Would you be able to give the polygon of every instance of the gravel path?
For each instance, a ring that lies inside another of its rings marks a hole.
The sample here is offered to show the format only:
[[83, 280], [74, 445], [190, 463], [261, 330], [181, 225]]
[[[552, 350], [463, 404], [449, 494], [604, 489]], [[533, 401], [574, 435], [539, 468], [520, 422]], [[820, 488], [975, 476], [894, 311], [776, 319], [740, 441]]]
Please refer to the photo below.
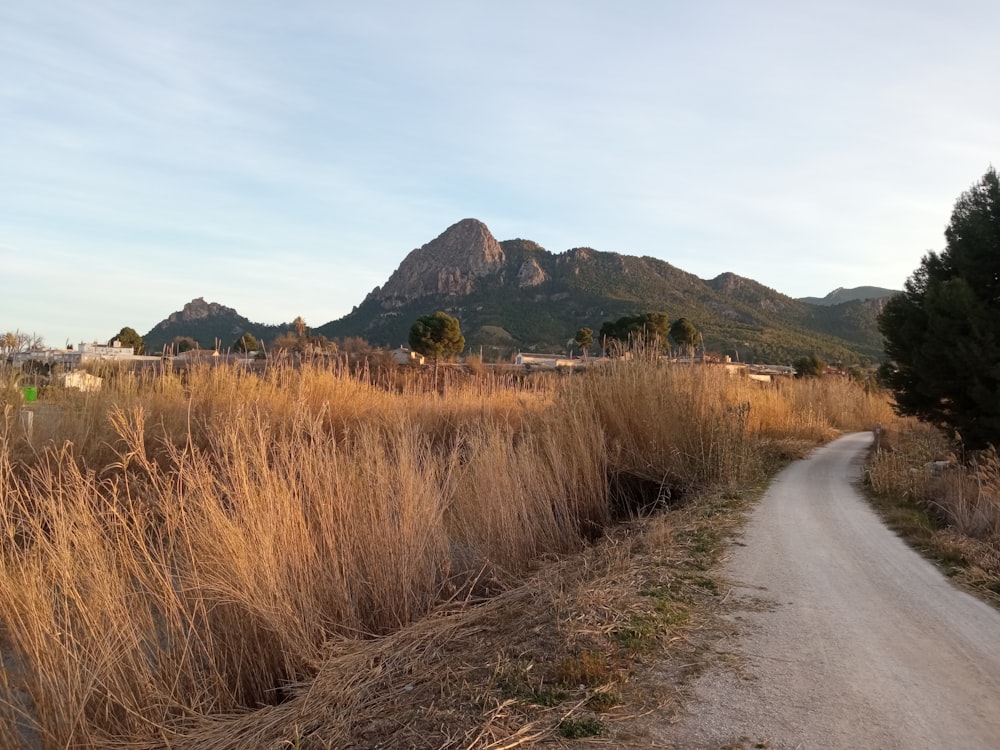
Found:
[[678, 726], [663, 727], [657, 741], [683, 748], [820, 748], [832, 750], [948, 748], [954, 750], [1000, 748], [1000, 612], [954, 587], [935, 567], [918, 556], [882, 525], [856, 489], [864, 453], [872, 438], [866, 433], [846, 436], [816, 451], [809, 459], [792, 464], [778, 476], [750, 519], [741, 542], [734, 547], [725, 569], [745, 607], [735, 616], [741, 635], [722, 648], [734, 654], [734, 668], [716, 667], [698, 679], [688, 717]]

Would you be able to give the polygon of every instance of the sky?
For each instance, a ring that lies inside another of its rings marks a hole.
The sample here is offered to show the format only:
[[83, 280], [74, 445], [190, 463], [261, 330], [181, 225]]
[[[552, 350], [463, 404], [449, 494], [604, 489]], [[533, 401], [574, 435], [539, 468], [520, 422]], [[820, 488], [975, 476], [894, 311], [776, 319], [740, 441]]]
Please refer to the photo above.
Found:
[[941, 250], [954, 202], [1000, 160], [1000, 2], [988, 1], [546, 0], [383, 2], [214, 0], [1, 0], [0, 5], [0, 330], [39, 334], [49, 346], [110, 339], [125, 325], [142, 334], [198, 296], [233, 308], [252, 321], [275, 324], [302, 316], [312, 328], [342, 317], [387, 279], [407, 254], [466, 217], [481, 219], [499, 240], [525, 238], [557, 254], [575, 247], [657, 257], [705, 279], [733, 271], [793, 297], [822, 296], [836, 288], [873, 285], [899, 289], [928, 250]]

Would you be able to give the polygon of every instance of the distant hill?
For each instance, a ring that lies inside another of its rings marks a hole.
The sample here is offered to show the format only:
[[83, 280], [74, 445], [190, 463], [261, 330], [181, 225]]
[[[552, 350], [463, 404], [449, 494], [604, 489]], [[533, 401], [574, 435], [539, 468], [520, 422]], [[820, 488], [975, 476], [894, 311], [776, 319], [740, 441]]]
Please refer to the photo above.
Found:
[[[639, 312], [660, 311], [672, 318], [688, 317], [703, 334], [706, 348], [748, 362], [789, 363], [801, 355], [814, 353], [831, 362], [875, 361], [884, 355], [875, 320], [889, 291], [867, 286], [878, 294], [838, 289], [818, 303], [794, 299], [747, 278], [727, 273], [706, 281], [656, 258], [624, 255], [582, 247], [555, 254], [526, 238], [499, 242], [481, 221], [467, 218], [446, 229], [439, 237], [410, 252], [381, 287], [377, 287], [349, 314], [312, 330], [329, 338], [362, 337], [374, 345], [393, 347], [406, 343], [410, 327], [418, 317], [441, 309], [459, 318], [470, 351], [482, 350], [487, 359], [506, 357], [517, 351], [564, 351], [578, 329], [587, 326], [597, 333], [603, 322]], [[231, 309], [198, 298], [153, 328], [144, 339], [152, 352], [179, 335], [193, 336], [203, 347], [212, 346], [216, 337], [227, 347], [245, 331], [268, 343], [291, 326], [252, 323]]]
[[857, 300], [861, 301], [883, 299], [893, 296], [900, 291], [871, 286], [863, 286], [850, 289], [838, 288], [821, 298], [813, 297], [798, 298], [801, 301], [809, 304], [829, 306]]
[[196, 298], [153, 327], [143, 338], [147, 353], [159, 353], [177, 337], [184, 336], [194, 339], [202, 349], [213, 349], [217, 339], [222, 350], [230, 349], [235, 341], [245, 333], [250, 333], [259, 340], [270, 341], [282, 333], [292, 329], [291, 324], [270, 325], [251, 322], [233, 309], [214, 302], [210, 303], [201, 298]]

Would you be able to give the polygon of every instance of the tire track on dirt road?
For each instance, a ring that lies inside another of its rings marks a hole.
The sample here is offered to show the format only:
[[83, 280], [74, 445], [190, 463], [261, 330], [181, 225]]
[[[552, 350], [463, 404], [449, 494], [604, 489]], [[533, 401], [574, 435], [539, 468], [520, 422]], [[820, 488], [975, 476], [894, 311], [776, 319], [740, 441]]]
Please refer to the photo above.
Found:
[[737, 667], [716, 666], [698, 679], [687, 717], [677, 726], [660, 728], [657, 741], [683, 748], [739, 747], [914, 750], [918, 748], [983, 749], [1000, 748], [1000, 612], [955, 587], [931, 564], [910, 549], [881, 523], [859, 492], [858, 486], [869, 433], [846, 435], [783, 470], [753, 512], [740, 542], [734, 546], [723, 570], [734, 584], [733, 594], [745, 604], [733, 616], [740, 634], [721, 648], [734, 654]]

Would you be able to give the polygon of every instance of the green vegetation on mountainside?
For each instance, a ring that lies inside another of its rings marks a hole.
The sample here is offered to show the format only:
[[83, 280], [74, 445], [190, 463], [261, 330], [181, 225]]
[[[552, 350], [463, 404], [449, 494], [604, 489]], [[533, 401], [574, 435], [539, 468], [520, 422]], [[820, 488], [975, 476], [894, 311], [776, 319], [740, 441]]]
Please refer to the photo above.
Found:
[[[798, 357], [815, 354], [828, 362], [850, 364], [883, 359], [882, 342], [876, 323], [882, 300], [854, 301], [820, 307], [787, 297], [752, 280], [727, 273], [710, 280], [701, 279], [662, 260], [579, 248], [553, 255], [533, 241], [518, 239], [501, 242], [502, 258], [485, 276], [469, 259], [476, 251], [455, 244], [453, 234], [447, 243], [439, 239], [414, 252], [416, 263], [402, 265], [418, 275], [397, 289], [422, 290], [385, 297], [374, 292], [348, 315], [312, 329], [329, 340], [360, 336], [374, 345], [393, 348], [406, 344], [411, 326], [419, 317], [443, 310], [459, 320], [470, 351], [482, 350], [487, 359], [506, 358], [518, 350], [567, 352], [575, 333], [583, 327], [597, 332], [605, 322], [650, 311], [662, 311], [672, 320], [687, 318], [702, 334], [705, 349], [745, 361], [789, 364]], [[178, 336], [190, 336], [207, 349], [219, 339], [225, 347], [246, 332], [268, 345], [291, 325], [269, 326], [252, 323], [231, 310], [196, 299], [198, 315], [177, 313], [145, 335], [148, 350], [157, 351]], [[463, 294], [426, 294], [426, 289], [443, 288], [435, 277], [441, 262], [452, 280], [462, 279]]]
[[[518, 239], [500, 243], [508, 260], [503, 271], [477, 280], [475, 290], [469, 295], [428, 295], [387, 311], [371, 297], [346, 317], [316, 329], [326, 337], [361, 336], [376, 344], [393, 347], [405, 342], [409, 326], [419, 317], [439, 308], [460, 319], [469, 349], [484, 348], [484, 354], [502, 357], [517, 350], [565, 352], [576, 331], [585, 326], [597, 332], [605, 321], [651, 310], [663, 310], [673, 321], [681, 316], [693, 322], [703, 334], [705, 348], [746, 361], [789, 363], [799, 356], [816, 354], [831, 362], [853, 363], [882, 357], [881, 340], [874, 321], [879, 307], [871, 302], [851, 302], [829, 307], [814, 306], [784, 296], [756, 282], [727, 273], [708, 282], [658, 259], [601, 252], [588, 248], [577, 248], [555, 256], [531, 241]], [[517, 270], [532, 260], [545, 272], [545, 279], [533, 286], [518, 286]], [[497, 341], [496, 330], [507, 331], [510, 341]]]

